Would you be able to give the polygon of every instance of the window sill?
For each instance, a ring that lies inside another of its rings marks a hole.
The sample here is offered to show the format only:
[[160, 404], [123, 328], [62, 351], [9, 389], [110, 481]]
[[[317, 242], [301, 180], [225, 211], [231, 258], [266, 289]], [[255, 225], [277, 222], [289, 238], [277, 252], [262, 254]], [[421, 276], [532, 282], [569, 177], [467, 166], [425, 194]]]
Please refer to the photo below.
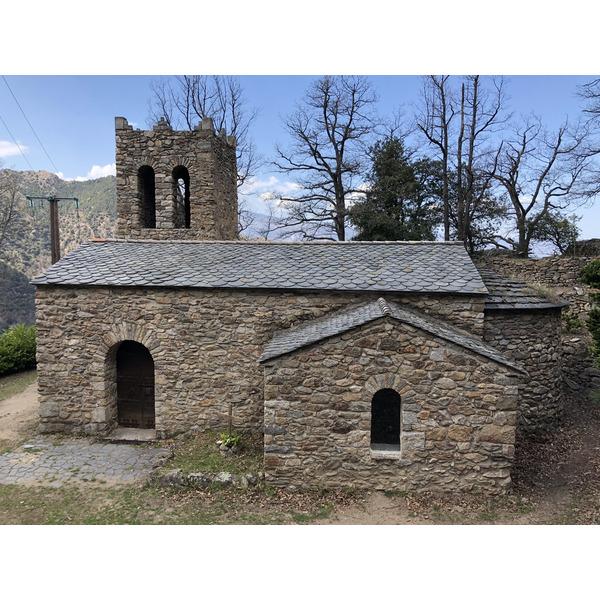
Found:
[[401, 453], [401, 449], [399, 445], [383, 444], [371, 444], [370, 450], [371, 458], [377, 460], [398, 460], [402, 457]]

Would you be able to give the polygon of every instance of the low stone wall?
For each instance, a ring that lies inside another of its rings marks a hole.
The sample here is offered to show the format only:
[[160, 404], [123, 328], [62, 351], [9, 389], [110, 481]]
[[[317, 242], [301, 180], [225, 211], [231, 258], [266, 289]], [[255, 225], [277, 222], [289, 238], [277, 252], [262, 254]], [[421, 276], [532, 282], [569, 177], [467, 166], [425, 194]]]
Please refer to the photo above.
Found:
[[562, 327], [562, 347], [563, 355], [562, 368], [565, 393], [577, 393], [586, 395], [600, 388], [600, 371], [591, 359], [588, 348], [593, 344], [585, 323], [589, 310], [595, 306], [590, 297], [596, 290], [582, 283], [579, 275], [582, 267], [599, 257], [588, 256], [586, 257], [552, 257], [523, 259], [503, 257], [485, 257], [477, 260], [478, 265], [492, 269], [506, 276], [519, 280], [544, 286], [553, 294], [569, 302], [570, 306], [563, 310], [563, 315], [579, 320], [580, 324], [577, 329], [569, 331], [565, 323]]
[[149, 482], [167, 488], [182, 488], [189, 487], [197, 489], [205, 489], [210, 486], [233, 487], [250, 487], [255, 486], [264, 479], [264, 473], [249, 473], [240, 475], [235, 473], [223, 472], [216, 473], [208, 472], [196, 472], [185, 474], [182, 469], [176, 469], [160, 474], [154, 471], [149, 478]]
[[600, 389], [600, 371], [596, 365], [590, 354], [589, 349], [592, 345], [593, 341], [591, 336], [586, 330], [574, 332], [564, 332], [562, 339], [563, 363], [563, 378], [567, 392], [579, 394], [585, 396], [596, 390]]
[[580, 281], [580, 274], [581, 268], [588, 264], [594, 258], [586, 257], [556, 257], [532, 258], [525, 259], [501, 257], [485, 257], [476, 259], [478, 266], [488, 268], [519, 281], [537, 284], [547, 287], [553, 293], [571, 304], [567, 310], [576, 317], [585, 320], [587, 313], [593, 306], [589, 295], [594, 290]]
[[[519, 375], [512, 369], [408, 325], [383, 319], [265, 363], [265, 474], [267, 483], [285, 487], [322, 486], [421, 491], [425, 490], [450, 491], [484, 490], [494, 493], [505, 492], [511, 485], [510, 473], [514, 454]], [[374, 393], [382, 389], [394, 389], [401, 397], [400, 451], [382, 452], [370, 448], [371, 404]]]
[[[117, 415], [115, 354], [120, 341], [132, 340], [144, 345], [151, 353], [155, 368], [156, 429], [158, 437], [168, 437], [188, 431], [195, 425], [210, 429], [226, 427], [230, 400], [236, 403], [233, 410], [234, 426], [241, 429], [261, 429], [263, 425], [263, 372], [257, 360], [276, 331], [349, 305], [374, 300], [378, 294], [321, 292], [317, 293], [281, 293], [274, 291], [227, 291], [194, 289], [39, 286], [36, 298], [41, 431], [96, 434], [110, 431], [116, 424]], [[477, 328], [483, 326], [483, 301], [480, 297], [430, 296], [419, 294], [400, 298], [390, 294], [389, 299], [420, 306], [427, 304], [426, 310], [460, 326]]]

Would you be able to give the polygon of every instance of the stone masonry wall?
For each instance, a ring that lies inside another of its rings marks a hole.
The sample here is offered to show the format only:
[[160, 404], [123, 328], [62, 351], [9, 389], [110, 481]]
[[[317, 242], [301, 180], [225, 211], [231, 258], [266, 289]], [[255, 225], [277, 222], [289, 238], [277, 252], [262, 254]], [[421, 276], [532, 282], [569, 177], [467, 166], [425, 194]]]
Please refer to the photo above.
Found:
[[[211, 239], [224, 240], [237, 239], [238, 233], [236, 163], [235, 138], [215, 135], [211, 119], [204, 119], [201, 125], [192, 131], [174, 131], [163, 122], [150, 131], [133, 130], [124, 118], [116, 117], [116, 147], [117, 231], [119, 237], [139, 239], [176, 240]], [[142, 228], [142, 199], [138, 187], [138, 169], [144, 166], [153, 167], [155, 178], [156, 228]], [[176, 215], [172, 173], [174, 168], [182, 165], [188, 170], [189, 178], [191, 228], [176, 228], [181, 218]]]
[[[516, 412], [518, 400], [518, 375], [513, 370], [408, 325], [385, 318], [346, 333], [265, 363], [265, 465], [267, 481], [277, 486], [292, 487], [308, 486], [374, 488], [405, 491], [453, 491], [484, 490], [500, 494], [509, 488], [515, 438]], [[370, 445], [371, 403], [374, 392], [387, 388], [393, 389], [401, 395], [401, 448], [399, 452], [373, 450]]]
[[588, 311], [594, 307], [589, 295], [595, 290], [579, 281], [579, 273], [582, 268], [597, 257], [564, 257], [531, 258], [527, 259], [501, 257], [486, 257], [477, 261], [479, 265], [487, 267], [514, 279], [545, 286], [553, 294], [569, 302], [570, 306], [563, 310], [563, 315], [579, 320], [579, 326], [574, 330], [568, 330], [565, 322], [562, 327], [563, 361], [562, 365], [563, 377], [566, 391], [585, 395], [600, 388], [600, 371], [590, 356], [588, 349], [592, 344], [592, 338], [585, 324]]
[[484, 339], [526, 370], [528, 375], [522, 378], [520, 386], [519, 417], [519, 431], [531, 433], [548, 429], [557, 423], [560, 419], [563, 407], [562, 352], [557, 342], [560, 338], [561, 322], [559, 309], [533, 311], [491, 310], [486, 312], [485, 330]]
[[[349, 305], [374, 300], [377, 294], [323, 292], [319, 293], [284, 293], [273, 291], [229, 291], [191, 289], [40, 286], [36, 295], [38, 358], [41, 428], [42, 432], [71, 432], [100, 433], [110, 431], [116, 424], [115, 354], [118, 344], [125, 339], [140, 342], [149, 349], [155, 364], [156, 427], [158, 436], [168, 437], [188, 430], [195, 425], [205, 428], [226, 427], [229, 400], [234, 401], [234, 427], [260, 429], [263, 424], [263, 371], [257, 360], [276, 331]], [[482, 325], [483, 301], [480, 297], [457, 297], [449, 295], [400, 297], [390, 294], [388, 299], [422, 305], [427, 301], [428, 311], [466, 328]]]

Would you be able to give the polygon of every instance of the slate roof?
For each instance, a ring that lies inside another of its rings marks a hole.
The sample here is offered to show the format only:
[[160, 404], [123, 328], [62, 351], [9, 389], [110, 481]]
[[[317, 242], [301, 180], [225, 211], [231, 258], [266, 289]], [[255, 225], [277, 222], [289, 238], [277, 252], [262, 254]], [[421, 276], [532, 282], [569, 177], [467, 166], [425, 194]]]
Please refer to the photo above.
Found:
[[390, 317], [458, 345], [497, 362], [508, 366], [522, 373], [526, 373], [523, 368], [508, 359], [496, 349], [476, 337], [455, 330], [435, 319], [421, 315], [406, 309], [395, 303], [381, 298], [373, 302], [344, 310], [300, 325], [275, 335], [259, 359], [260, 363], [315, 343], [384, 317]]
[[36, 285], [117, 286], [217, 288], [249, 288], [305, 290], [383, 291], [485, 294], [487, 290], [477, 269], [461, 243], [435, 242], [280, 242], [191, 241], [171, 242], [113, 240], [85, 242], [31, 282]]
[[569, 302], [565, 300], [557, 299], [549, 299], [538, 296], [534, 290], [528, 287], [526, 283], [510, 279], [492, 270], [481, 268], [480, 273], [490, 294], [485, 298], [485, 308], [494, 310], [511, 309], [525, 310], [536, 309], [547, 309], [568, 306]]

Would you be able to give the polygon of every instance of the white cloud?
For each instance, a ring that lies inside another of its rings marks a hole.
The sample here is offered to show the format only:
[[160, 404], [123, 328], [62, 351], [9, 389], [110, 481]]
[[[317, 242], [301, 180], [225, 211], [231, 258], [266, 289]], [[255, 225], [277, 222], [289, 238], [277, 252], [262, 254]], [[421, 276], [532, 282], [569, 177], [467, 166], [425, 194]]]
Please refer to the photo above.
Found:
[[80, 176], [73, 178], [66, 178], [62, 172], [55, 173], [58, 177], [66, 181], [85, 181], [99, 178], [111, 175], [116, 175], [116, 163], [112, 163], [104, 166], [94, 165], [85, 177]]
[[366, 196], [366, 192], [370, 189], [371, 185], [363, 183], [358, 186], [357, 191], [352, 193], [346, 197], [346, 206], [349, 207], [353, 206], [356, 202], [364, 200]]
[[258, 179], [254, 177], [247, 179], [239, 192], [245, 195], [259, 195], [267, 193], [273, 193], [286, 194], [301, 189], [301, 186], [296, 183], [287, 181], [282, 181], [274, 176], [272, 176], [267, 179]]
[[[23, 154], [28, 151], [28, 147], [20, 144], [19, 146], [14, 143], [7, 141], [0, 140], [0, 158], [19, 155], [23, 150]], [[21, 150], [18, 150], [20, 145]]]

